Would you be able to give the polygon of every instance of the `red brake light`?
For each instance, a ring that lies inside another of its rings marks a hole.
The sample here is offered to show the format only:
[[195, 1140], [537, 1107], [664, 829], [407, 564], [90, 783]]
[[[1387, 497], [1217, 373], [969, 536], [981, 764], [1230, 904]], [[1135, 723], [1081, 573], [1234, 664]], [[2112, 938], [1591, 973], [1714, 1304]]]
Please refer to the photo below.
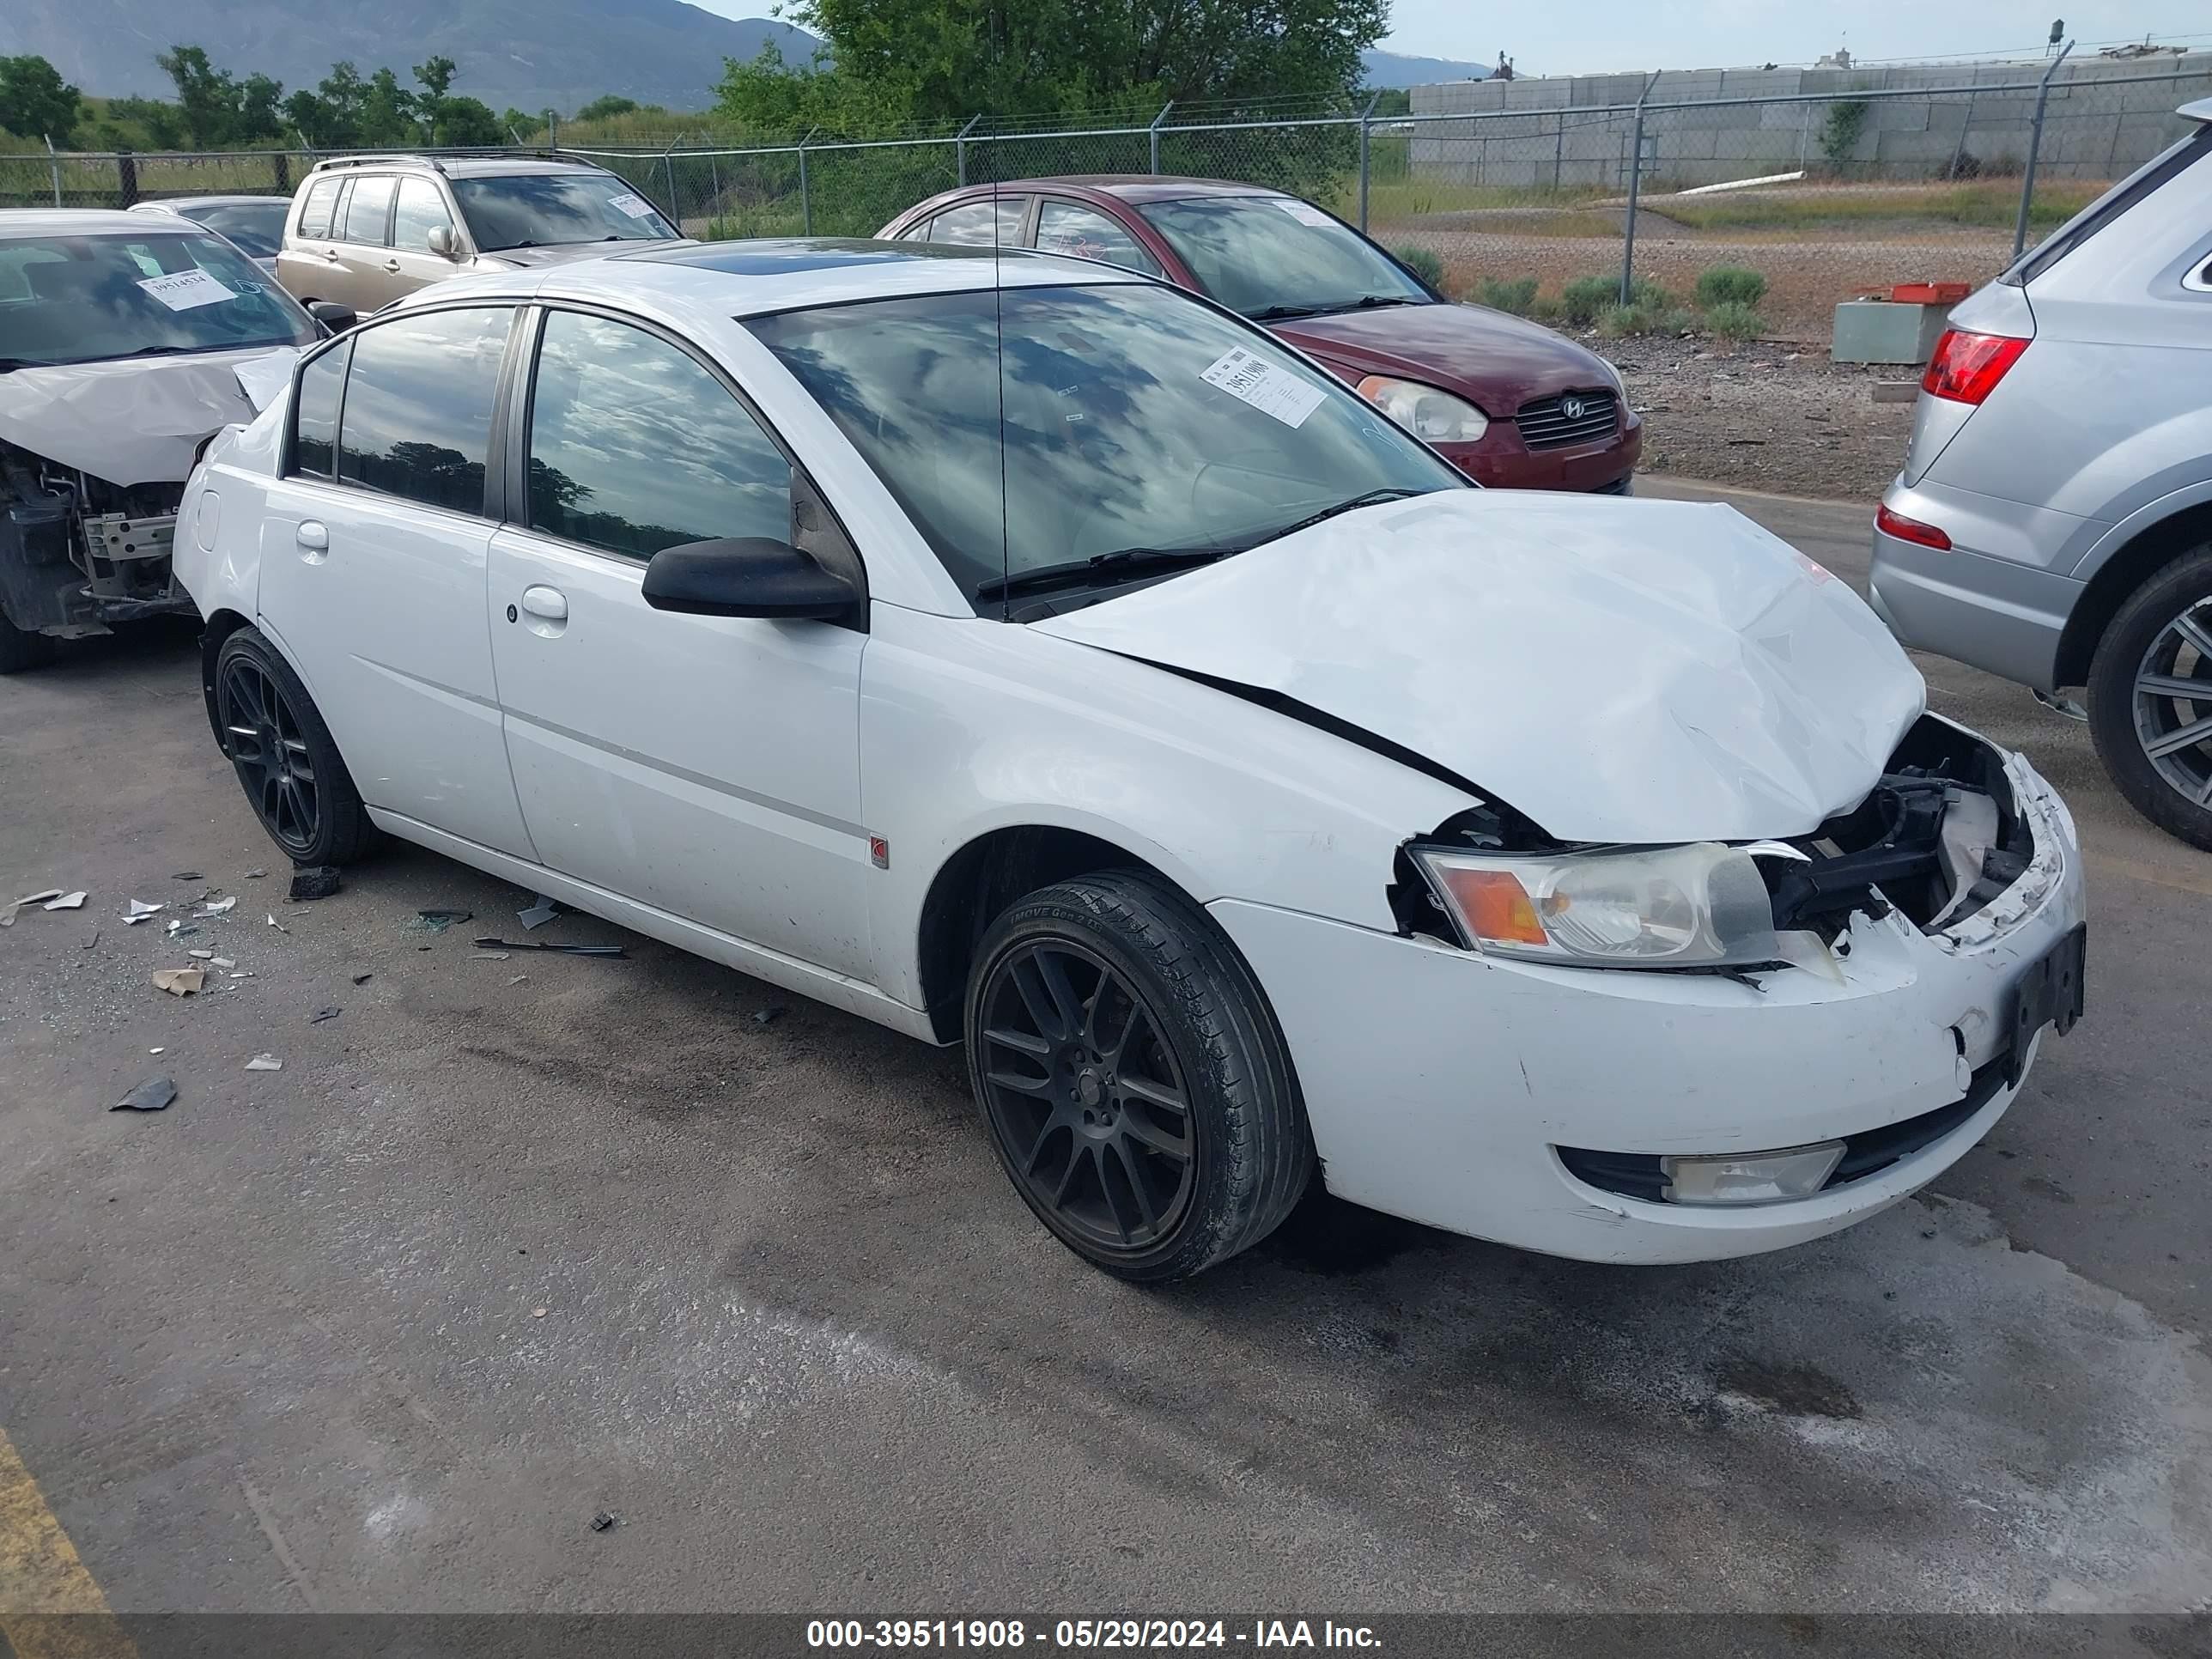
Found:
[[1953, 329], [1941, 336], [1922, 382], [1922, 390], [1933, 396], [1977, 406], [1987, 398], [2030, 343], [2025, 338], [1983, 334]]
[[1875, 528], [1893, 538], [1939, 550], [1950, 550], [1952, 544], [1947, 533], [1938, 527], [1895, 514], [1885, 504], [1879, 507], [1875, 517]]

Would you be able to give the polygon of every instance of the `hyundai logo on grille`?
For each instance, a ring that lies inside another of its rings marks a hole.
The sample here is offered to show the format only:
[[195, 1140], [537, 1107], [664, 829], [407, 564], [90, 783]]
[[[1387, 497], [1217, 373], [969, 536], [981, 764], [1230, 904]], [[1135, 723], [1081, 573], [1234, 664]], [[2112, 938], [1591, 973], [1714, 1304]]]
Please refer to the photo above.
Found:
[[1581, 398], [1570, 395], [1562, 399], [1561, 412], [1567, 421], [1575, 422], [1582, 419], [1585, 412], [1585, 408]]

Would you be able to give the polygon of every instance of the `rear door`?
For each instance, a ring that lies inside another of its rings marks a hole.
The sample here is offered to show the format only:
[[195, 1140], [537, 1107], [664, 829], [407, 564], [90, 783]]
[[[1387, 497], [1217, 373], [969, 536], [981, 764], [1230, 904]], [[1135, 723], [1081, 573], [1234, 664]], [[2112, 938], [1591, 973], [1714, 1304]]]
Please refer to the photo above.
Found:
[[302, 372], [290, 455], [268, 494], [262, 529], [259, 619], [305, 679], [368, 805], [500, 851], [530, 857], [501, 735], [484, 607], [487, 553], [493, 529], [485, 496], [499, 375], [513, 327], [514, 308], [501, 304], [417, 311], [362, 325], [310, 361]]
[[389, 247], [391, 213], [398, 179], [392, 174], [356, 175], [343, 200], [331, 246], [331, 279], [340, 290], [318, 296], [350, 306], [365, 314], [380, 307], [404, 291], [393, 283], [398, 269]]
[[865, 897], [869, 844], [860, 822], [857, 700], [864, 633], [836, 624], [681, 615], [650, 609], [640, 592], [647, 559], [660, 548], [719, 538], [766, 537], [815, 550], [818, 506], [794, 514], [794, 470], [785, 452], [712, 361], [668, 334], [611, 313], [548, 309], [516, 447], [526, 453], [526, 478], [491, 545], [490, 629], [512, 770], [532, 840], [547, 866], [777, 952], [858, 977], [872, 977]]
[[278, 256], [277, 273], [280, 284], [303, 303], [335, 299], [331, 290], [332, 281], [343, 279], [334, 269], [340, 262], [337, 238], [343, 226], [343, 198], [351, 179], [344, 173], [319, 174], [309, 182]]

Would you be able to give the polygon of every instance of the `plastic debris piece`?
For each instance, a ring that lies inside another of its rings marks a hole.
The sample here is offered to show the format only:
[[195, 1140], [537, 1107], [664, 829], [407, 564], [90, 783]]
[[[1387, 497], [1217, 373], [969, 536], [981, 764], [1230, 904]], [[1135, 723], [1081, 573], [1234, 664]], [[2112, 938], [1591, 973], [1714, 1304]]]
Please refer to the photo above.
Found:
[[500, 961], [509, 960], [511, 952], [505, 950], [478, 950], [473, 953], [471, 959], [480, 960]]
[[416, 919], [410, 926], [417, 931], [443, 933], [453, 922], [472, 920], [472, 912], [464, 909], [443, 908], [425, 908], [418, 911]]
[[250, 971], [234, 971], [229, 975], [229, 978], [234, 981], [248, 979], [254, 976]]
[[237, 903], [236, 896], [232, 896], [207, 902], [197, 914], [204, 916], [215, 916], [228, 914]]
[[757, 1010], [752, 1016], [753, 1023], [764, 1026], [773, 1023], [789, 1011], [786, 1006], [774, 1003]]
[[334, 866], [295, 866], [289, 890], [289, 899], [296, 902], [307, 902], [329, 897], [340, 890], [340, 869]]
[[545, 1307], [538, 1307], [532, 1310], [532, 1318], [544, 1318], [550, 1310]]
[[64, 890], [61, 889], [56, 888], [23, 896], [14, 902], [17, 906], [25, 906], [32, 904], [43, 904], [47, 901], [60, 897]]
[[198, 966], [193, 967], [159, 969], [153, 974], [153, 982], [157, 988], [180, 997], [198, 993], [202, 989], [205, 971]]
[[269, 927], [276, 929], [281, 933], [289, 933], [289, 928], [276, 920], [271, 913], [265, 916], [266, 922]]
[[271, 1054], [258, 1054], [246, 1063], [245, 1069], [250, 1072], [276, 1072], [283, 1070], [283, 1061]]
[[90, 936], [81, 944], [81, 949], [91, 949], [97, 945], [100, 936], [100, 929], [95, 928]]
[[242, 878], [250, 879], [258, 879], [265, 878], [269, 872], [264, 868], [255, 868], [245, 872]]
[[337, 1006], [330, 1006], [320, 1008], [309, 1018], [308, 1023], [313, 1024], [324, 1023], [339, 1017], [342, 1011]]
[[152, 1047], [148, 1051], [150, 1055], [158, 1055], [165, 1052], [165, 1047]]
[[602, 1510], [593, 1514], [589, 1524], [593, 1532], [605, 1532], [618, 1524], [619, 1517], [611, 1511]]
[[520, 974], [511, 976], [507, 982], [510, 987], [528, 982], [529, 977], [528, 974]]
[[149, 903], [132, 897], [128, 902], [128, 907], [122, 917], [127, 925], [135, 925], [151, 917], [166, 908], [164, 903]]
[[534, 930], [556, 918], [562, 912], [559, 904], [549, 896], [539, 894], [532, 906], [518, 913], [518, 918], [526, 930]]
[[350, 976], [351, 981], [354, 985], [358, 986], [367, 983], [373, 976], [373, 971], [369, 970], [355, 971]]
[[143, 1082], [108, 1109], [155, 1112], [165, 1109], [178, 1097], [178, 1088], [173, 1079], [166, 1076], [158, 1076]]
[[195, 959], [212, 960], [215, 953], [211, 950], [198, 948], [194, 948], [188, 951], [188, 955]]
[[211, 956], [209, 959], [212, 967], [222, 969], [230, 969], [237, 967], [234, 960], [219, 956]]
[[511, 942], [495, 937], [482, 937], [472, 941], [479, 951], [525, 951], [595, 957], [621, 957], [625, 955], [625, 948], [618, 945], [584, 945], [547, 943]]
[[82, 890], [51, 897], [41, 906], [44, 909], [51, 911], [79, 908], [82, 907], [88, 896]]
[[188, 870], [173, 873], [172, 879], [181, 881], [198, 881], [204, 879], [203, 872], [194, 870]]

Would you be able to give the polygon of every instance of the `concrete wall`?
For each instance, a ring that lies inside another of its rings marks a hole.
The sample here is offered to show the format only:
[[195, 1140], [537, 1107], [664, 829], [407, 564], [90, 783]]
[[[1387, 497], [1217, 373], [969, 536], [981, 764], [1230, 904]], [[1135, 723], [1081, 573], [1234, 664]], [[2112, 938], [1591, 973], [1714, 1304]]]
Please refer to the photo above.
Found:
[[[2019, 173], [2027, 153], [2035, 93], [1987, 89], [2037, 81], [2045, 65], [2028, 62], [1838, 70], [1728, 70], [1662, 71], [1649, 94], [1653, 105], [1751, 98], [1821, 98], [1825, 102], [1746, 104], [1647, 112], [1644, 136], [1645, 181], [1686, 186], [1807, 167], [1846, 179], [1907, 180], [1945, 176], [1967, 157], [1988, 173]], [[1626, 185], [1632, 114], [1599, 109], [1636, 103], [1647, 77], [1636, 74], [1445, 83], [1411, 89], [1413, 113], [1470, 115], [1467, 123], [1378, 124], [1377, 133], [1405, 141], [1413, 175], [1441, 182], [1523, 188]], [[2120, 177], [2183, 135], [2190, 125], [2172, 112], [2179, 104], [2212, 95], [2212, 52], [2136, 60], [2069, 60], [2052, 82], [2038, 167], [2040, 177], [2106, 179]], [[1863, 101], [1864, 112], [1855, 143], [1833, 162], [1821, 143], [1837, 104]], [[1914, 88], [1951, 88], [1924, 97], [1854, 100], [1855, 93]]]

